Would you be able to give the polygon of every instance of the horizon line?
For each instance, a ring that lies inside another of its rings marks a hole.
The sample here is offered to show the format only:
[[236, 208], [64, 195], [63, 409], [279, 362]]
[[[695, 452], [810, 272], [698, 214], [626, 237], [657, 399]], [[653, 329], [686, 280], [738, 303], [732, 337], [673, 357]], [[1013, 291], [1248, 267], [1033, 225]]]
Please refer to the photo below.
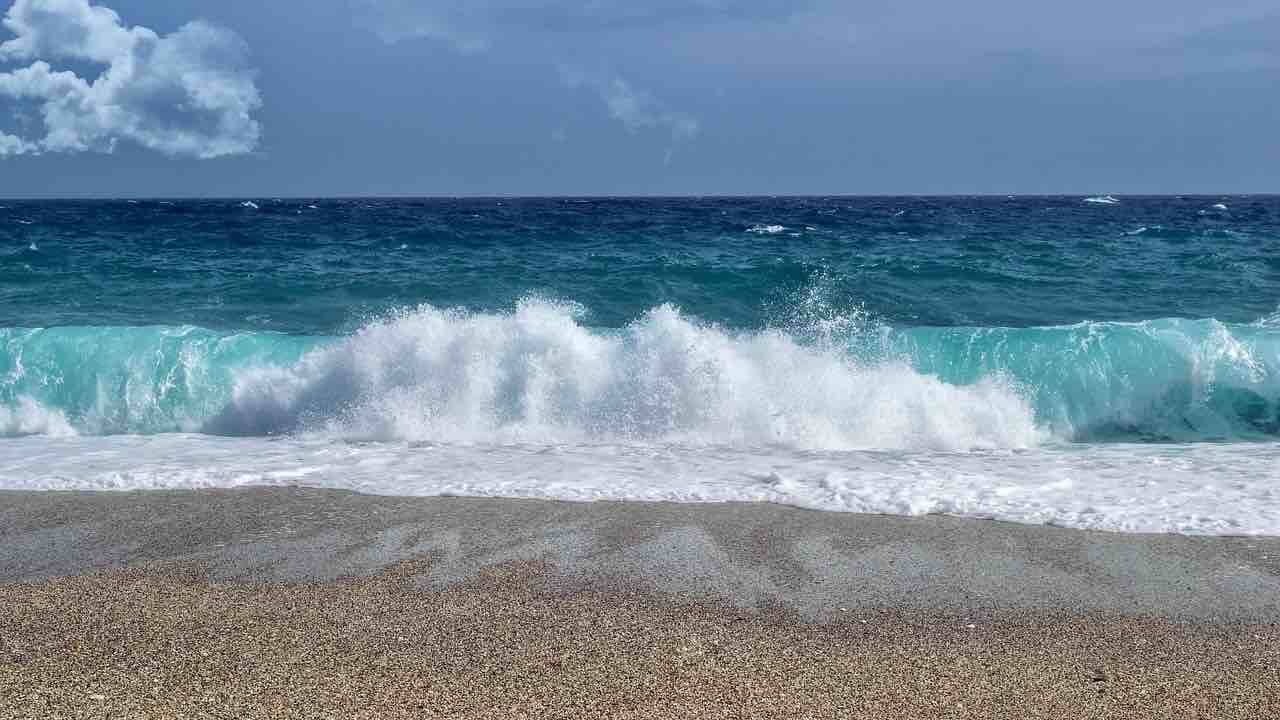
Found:
[[1107, 196], [1138, 199], [1165, 198], [1255, 198], [1280, 197], [1280, 192], [1229, 192], [1223, 193], [1201, 192], [1171, 193], [1093, 193], [1085, 192], [1023, 193], [991, 192], [969, 193], [778, 193], [634, 194], [391, 194], [275, 195], [271, 194], [239, 195], [54, 195], [0, 196], [0, 202], [63, 201], [238, 201], [266, 199], [270, 201], [335, 200], [553, 200], [561, 199], [586, 200], [670, 199], [675, 200], [720, 199], [794, 199], [827, 198], [860, 199], [908, 198], [917, 199], [998, 198], [1066, 198]]

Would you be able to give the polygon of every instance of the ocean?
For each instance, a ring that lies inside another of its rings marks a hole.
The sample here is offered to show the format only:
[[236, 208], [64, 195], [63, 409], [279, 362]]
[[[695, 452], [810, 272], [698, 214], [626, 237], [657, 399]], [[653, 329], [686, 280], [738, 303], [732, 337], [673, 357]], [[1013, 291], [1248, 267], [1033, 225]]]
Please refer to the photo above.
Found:
[[912, 515], [936, 513], [1103, 530], [1221, 535], [1280, 533], [1280, 197], [1071, 197], [1006, 197], [24, 201], [0, 201], [0, 490], [106, 490], [301, 485], [396, 495], [449, 495], [621, 500], [776, 502], [821, 510]]

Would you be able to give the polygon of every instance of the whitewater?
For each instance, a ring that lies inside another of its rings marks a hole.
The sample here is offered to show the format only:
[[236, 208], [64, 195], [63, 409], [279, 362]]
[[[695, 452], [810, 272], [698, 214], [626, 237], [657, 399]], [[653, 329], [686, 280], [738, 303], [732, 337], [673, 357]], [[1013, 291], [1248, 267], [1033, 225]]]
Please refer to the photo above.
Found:
[[0, 223], [0, 490], [116, 491], [294, 485], [383, 494], [551, 498], [572, 501], [774, 502], [827, 511], [913, 515], [934, 513], [1101, 530], [1221, 535], [1280, 534], [1280, 202], [1272, 198], [1068, 198], [919, 198], [562, 200], [27, 202], [4, 209], [25, 223]]
[[1183, 320], [1041, 328], [893, 328], [842, 316], [803, 328], [732, 332], [661, 305], [619, 330], [591, 328], [575, 305], [529, 298], [507, 313], [481, 313], [424, 306], [380, 319], [343, 338], [216, 332], [194, 327], [71, 328], [0, 330], [1, 395], [9, 400], [0, 417], [0, 476], [8, 489], [121, 490], [303, 484], [385, 494], [532, 497], [578, 500], [769, 501], [825, 510], [900, 514], [941, 513], [1107, 530], [1223, 534], [1280, 533], [1280, 449], [1262, 440], [1280, 428], [1280, 328]]

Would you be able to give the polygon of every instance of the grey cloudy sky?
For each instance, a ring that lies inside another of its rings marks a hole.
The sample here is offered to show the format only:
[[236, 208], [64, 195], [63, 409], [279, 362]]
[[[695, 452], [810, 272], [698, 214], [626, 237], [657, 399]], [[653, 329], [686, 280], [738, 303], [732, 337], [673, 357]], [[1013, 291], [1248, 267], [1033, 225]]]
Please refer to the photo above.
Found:
[[1276, 0], [1079, 2], [857, 0], [469, 0], [312, 0], [308, 2], [87, 0], [0, 0], [7, 13], [0, 34], [0, 196], [254, 196], [311, 195], [1178, 192], [1278, 192], [1280, 187], [1280, 7]]

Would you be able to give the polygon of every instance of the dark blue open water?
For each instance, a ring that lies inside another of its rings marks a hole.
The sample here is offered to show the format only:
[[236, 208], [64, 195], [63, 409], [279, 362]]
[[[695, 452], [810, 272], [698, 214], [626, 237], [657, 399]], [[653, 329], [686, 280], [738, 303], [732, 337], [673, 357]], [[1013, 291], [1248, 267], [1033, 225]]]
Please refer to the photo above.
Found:
[[532, 295], [574, 301], [585, 307], [591, 325], [617, 328], [666, 302], [694, 317], [736, 328], [759, 328], [786, 317], [789, 302], [819, 283], [835, 308], [861, 308], [889, 324], [918, 326], [1049, 326], [1091, 321], [1137, 321], [1176, 317], [1249, 323], [1274, 312], [1280, 297], [1280, 198], [1127, 198], [1114, 205], [1083, 203], [1079, 197], [1055, 198], [535, 199], [254, 201], [260, 208], [243, 208], [238, 201], [116, 202], [4, 202], [0, 214], [0, 326], [196, 324], [208, 328], [326, 334], [351, 330], [372, 315], [421, 303], [499, 312]]

